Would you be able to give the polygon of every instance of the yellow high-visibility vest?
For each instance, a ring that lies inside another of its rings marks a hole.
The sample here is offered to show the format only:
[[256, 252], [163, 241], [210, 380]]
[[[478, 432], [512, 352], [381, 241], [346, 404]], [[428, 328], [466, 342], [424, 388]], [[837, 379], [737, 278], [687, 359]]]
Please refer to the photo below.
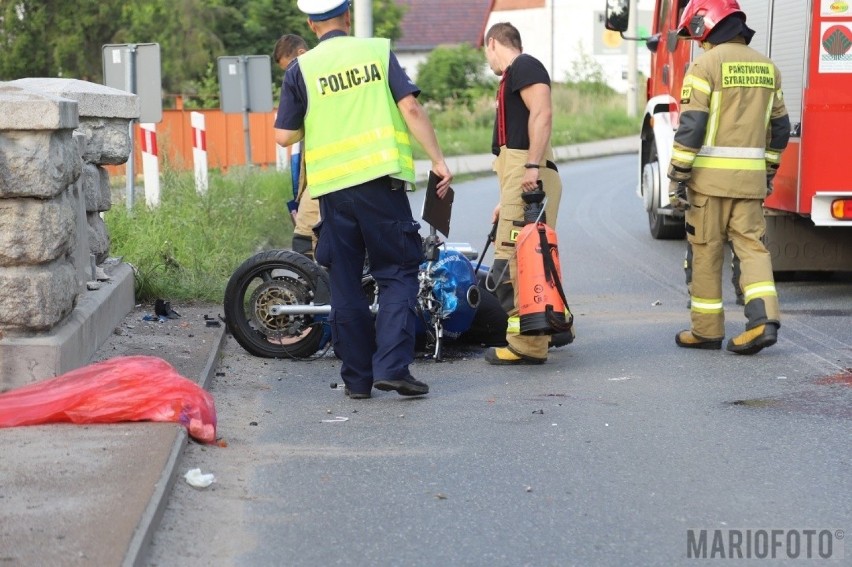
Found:
[[315, 48], [299, 57], [299, 65], [305, 81], [308, 98], [308, 108], [305, 120], [305, 165], [309, 192], [313, 198], [387, 175], [414, 183], [414, 166], [408, 129], [393, 97], [388, 84], [389, 40], [378, 38], [335, 37], [322, 42]]

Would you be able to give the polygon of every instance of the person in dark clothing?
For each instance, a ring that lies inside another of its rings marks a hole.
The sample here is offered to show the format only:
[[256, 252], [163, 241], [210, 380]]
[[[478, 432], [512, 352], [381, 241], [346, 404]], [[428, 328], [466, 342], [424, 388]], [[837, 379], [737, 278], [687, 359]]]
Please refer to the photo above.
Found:
[[[414, 182], [414, 166], [409, 135], [413, 135], [427, 153], [438, 178], [438, 196], [445, 196], [452, 179], [429, 118], [416, 98], [420, 91], [402, 70], [386, 39], [348, 37], [351, 23], [348, 0], [298, 0], [299, 9], [308, 15], [308, 24], [321, 43], [298, 58], [285, 74], [276, 124], [276, 143], [287, 146], [304, 138], [309, 195], [320, 200], [321, 218], [315, 260], [329, 269], [332, 307], [330, 318], [334, 350], [341, 360], [341, 375], [350, 399], [370, 398], [372, 387], [409, 396], [428, 394], [428, 385], [411, 377], [409, 366], [414, 360], [417, 275], [423, 255], [419, 226], [412, 216], [404, 185]], [[379, 289], [380, 308], [374, 322], [361, 281], [366, 254]]]

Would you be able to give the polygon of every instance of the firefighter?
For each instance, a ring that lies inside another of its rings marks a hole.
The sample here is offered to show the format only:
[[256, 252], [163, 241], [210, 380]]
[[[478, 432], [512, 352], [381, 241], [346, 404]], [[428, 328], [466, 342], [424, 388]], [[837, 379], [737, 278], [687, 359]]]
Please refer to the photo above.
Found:
[[[521, 194], [534, 191], [541, 180], [547, 199], [546, 222], [555, 227], [562, 190], [562, 186], [550, 143], [552, 124], [552, 108], [550, 78], [541, 61], [523, 52], [520, 34], [511, 23], [495, 23], [485, 35], [485, 54], [491, 70], [501, 78], [497, 96], [497, 106], [491, 151], [497, 156], [494, 163], [500, 185], [500, 200], [494, 214], [497, 224], [493, 272], [499, 278], [496, 294], [509, 316], [506, 335], [507, 346], [489, 348], [484, 358], [491, 365], [524, 365], [545, 363], [548, 355], [549, 337], [521, 335], [518, 305], [518, 263], [515, 252], [516, 239], [524, 225], [524, 202]], [[573, 341], [573, 331], [566, 331], [564, 343]]]
[[[316, 240], [313, 228], [319, 221], [320, 213], [318, 200], [312, 198], [307, 194], [304, 158], [304, 142], [299, 142], [292, 155], [290, 167], [293, 192], [293, 199], [288, 201], [287, 206], [294, 224], [292, 243], [293, 250], [313, 259]], [[284, 72], [295, 62], [297, 57], [308, 51], [308, 46], [305, 40], [301, 36], [293, 34], [287, 34], [280, 37], [275, 44], [273, 52], [273, 59]]]
[[687, 348], [720, 349], [725, 334], [721, 279], [724, 248], [729, 240], [741, 264], [740, 286], [744, 293], [746, 331], [728, 341], [726, 349], [734, 353], [748, 355], [775, 344], [780, 323], [780, 315], [770, 256], [761, 240], [765, 230], [762, 201], [771, 191], [773, 179], [790, 135], [790, 123], [783, 100], [779, 71], [774, 62], [747, 46], [755, 33], [746, 24], [746, 15], [735, 0], [692, 0], [684, 10], [678, 28], [679, 35], [699, 42], [705, 52], [692, 62], [683, 81], [680, 119], [668, 174], [671, 181], [669, 193], [672, 206], [685, 210], [686, 231], [693, 258], [693, 274], [690, 286], [691, 328], [676, 334], [676, 345]]

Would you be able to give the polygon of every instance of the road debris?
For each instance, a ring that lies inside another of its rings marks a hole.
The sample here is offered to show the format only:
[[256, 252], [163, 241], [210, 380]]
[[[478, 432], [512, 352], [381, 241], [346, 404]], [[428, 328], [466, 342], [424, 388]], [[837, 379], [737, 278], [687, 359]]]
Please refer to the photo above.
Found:
[[181, 317], [181, 315], [171, 307], [170, 301], [165, 301], [161, 299], [157, 299], [155, 302], [155, 314], [161, 317], [165, 317], [169, 319], [176, 319]]
[[321, 420], [324, 423], [332, 423], [345, 422], [349, 420], [349, 417], [335, 416], [334, 418]]
[[206, 488], [215, 482], [215, 477], [212, 473], [202, 474], [200, 468], [195, 468], [189, 470], [184, 476], [187, 483], [196, 488]]

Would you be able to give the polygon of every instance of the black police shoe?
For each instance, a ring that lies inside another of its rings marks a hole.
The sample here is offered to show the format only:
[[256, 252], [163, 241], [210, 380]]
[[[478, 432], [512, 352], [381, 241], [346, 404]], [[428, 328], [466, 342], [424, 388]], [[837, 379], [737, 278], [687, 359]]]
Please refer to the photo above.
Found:
[[373, 386], [374, 388], [385, 391], [395, 391], [399, 394], [405, 396], [416, 396], [428, 394], [429, 390], [428, 385], [415, 379], [409, 375], [402, 379], [394, 380], [384, 380], [374, 381]]
[[351, 399], [371, 399], [371, 393], [367, 392], [367, 393], [352, 393], [347, 385], [344, 389], [344, 394]]

